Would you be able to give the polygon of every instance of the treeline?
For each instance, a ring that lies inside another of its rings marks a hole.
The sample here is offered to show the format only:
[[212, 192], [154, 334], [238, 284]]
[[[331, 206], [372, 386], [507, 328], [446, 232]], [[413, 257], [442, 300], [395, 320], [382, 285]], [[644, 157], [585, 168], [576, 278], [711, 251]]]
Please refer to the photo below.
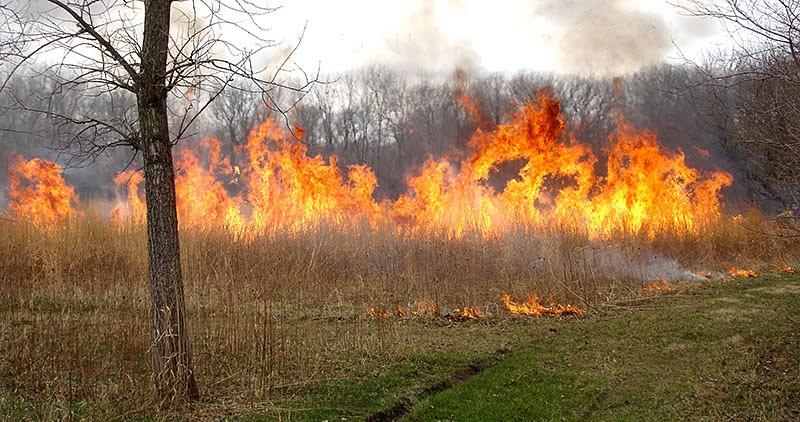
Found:
[[[705, 67], [660, 64], [621, 78], [607, 79], [534, 73], [494, 74], [411, 75], [376, 66], [345, 74], [315, 87], [303, 97], [286, 94], [268, 98], [245, 88], [224, 91], [205, 109], [206, 98], [172, 98], [172, 130], [188, 145], [207, 135], [216, 136], [235, 160], [235, 146], [245, 144], [249, 130], [265, 118], [279, 119], [289, 127], [295, 124], [303, 129], [297, 132], [312, 154], [338, 155], [340, 165], [365, 164], [374, 169], [379, 182], [378, 199], [393, 198], [405, 191], [406, 176], [430, 156], [463, 155], [468, 141], [477, 128], [486, 130], [504, 122], [519, 105], [536, 99], [543, 90], [560, 101], [570, 136], [593, 147], [599, 158], [617, 124], [624, 119], [638, 128], [656, 131], [663, 146], [684, 152], [690, 165], [703, 169], [721, 169], [734, 174], [735, 186], [724, 193], [737, 207], [748, 201], [773, 211], [791, 208], [800, 197], [800, 180], [792, 149], [798, 145], [800, 94], [797, 81], [787, 77], [753, 78], [753, 72], [779, 74], [781, 62], [776, 60], [773, 69], [754, 69], [765, 61], [730, 59]], [[118, 140], [115, 125], [127, 125], [135, 111], [135, 98], [119, 95], [58, 95], [66, 88], [33, 72], [13, 78], [0, 120], [0, 170], [4, 175], [8, 152], [50, 158], [71, 167], [66, 174], [82, 196], [111, 197], [114, 173], [129, 165], [137, 168], [136, 158], [131, 163], [131, 151], [112, 148]], [[112, 121], [114, 125], [95, 124], [91, 121]]]

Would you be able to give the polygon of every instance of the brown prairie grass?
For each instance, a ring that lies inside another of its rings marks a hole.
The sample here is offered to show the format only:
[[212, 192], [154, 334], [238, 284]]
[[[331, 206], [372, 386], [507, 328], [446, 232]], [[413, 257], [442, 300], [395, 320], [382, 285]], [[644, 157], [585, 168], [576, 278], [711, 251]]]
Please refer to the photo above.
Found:
[[[397, 236], [391, 228], [339, 230], [323, 226], [303, 234], [275, 233], [241, 241], [220, 230], [183, 230], [181, 242], [189, 328], [195, 363], [205, 397], [213, 403], [266, 403], [276, 407], [296, 393], [331, 378], [346, 377], [403, 357], [418, 347], [470, 348], [474, 338], [443, 344], [417, 330], [436, 332], [439, 322], [432, 320], [430, 328], [380, 321], [366, 314], [367, 309], [409, 308], [419, 301], [430, 301], [443, 310], [473, 306], [500, 321], [508, 315], [499, 298], [504, 292], [518, 298], [533, 293], [552, 303], [570, 303], [582, 308], [641, 294], [640, 284], [657, 274], [674, 279], [684, 278], [687, 270], [723, 271], [730, 266], [796, 266], [797, 244], [778, 233], [759, 213], [753, 212], [736, 221], [724, 218], [695, 237], [664, 232], [654, 237], [618, 233], [601, 242], [562, 227], [536, 231], [522, 230], [489, 240], [477, 236], [455, 239], [433, 236]], [[59, 418], [77, 413], [99, 418], [110, 415], [149, 412], [156, 404], [149, 377], [149, 313], [144, 230], [138, 225], [117, 226], [85, 212], [86, 217], [46, 230], [22, 222], [0, 221], [0, 406], [28, 412], [34, 418]], [[487, 342], [502, 343], [504, 332], [497, 331]]]

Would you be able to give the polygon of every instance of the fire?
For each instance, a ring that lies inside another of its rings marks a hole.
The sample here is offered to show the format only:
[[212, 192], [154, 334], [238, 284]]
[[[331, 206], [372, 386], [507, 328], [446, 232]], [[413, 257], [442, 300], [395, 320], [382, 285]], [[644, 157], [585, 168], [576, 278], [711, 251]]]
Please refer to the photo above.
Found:
[[387, 319], [395, 317], [398, 318], [404, 318], [415, 317], [420, 316], [415, 312], [410, 312], [400, 306], [395, 307], [386, 311], [381, 311], [375, 308], [371, 307], [367, 309], [366, 314], [370, 316], [383, 319]]
[[[538, 102], [528, 104], [512, 115], [510, 121], [489, 131], [477, 130], [469, 144], [473, 155], [456, 166], [445, 160], [428, 160], [418, 174], [409, 178], [411, 193], [401, 196], [395, 204], [394, 211], [400, 221], [413, 221], [414, 228], [430, 233], [444, 233], [453, 237], [460, 237], [470, 230], [491, 236], [500, 234], [514, 225], [537, 227], [555, 220], [560, 225], [567, 224], [595, 238], [607, 237], [615, 232], [644, 233], [652, 238], [660, 231], [673, 230], [681, 234], [698, 233], [703, 226], [719, 216], [719, 190], [732, 182], [730, 175], [721, 171], [704, 175], [686, 165], [683, 154], [664, 151], [658, 144], [654, 133], [637, 131], [625, 123], [620, 124], [609, 150], [605, 177], [595, 174], [596, 158], [589, 147], [566, 136], [558, 102], [542, 94]], [[500, 193], [485, 185], [500, 164], [522, 161], [517, 178], [508, 181]]]
[[683, 153], [672, 154], [664, 152], [657, 143], [655, 134], [651, 132], [637, 132], [630, 125], [624, 124], [619, 127], [616, 142], [609, 155], [608, 175], [604, 184], [600, 186], [601, 191], [592, 201], [588, 212], [591, 233], [608, 233], [612, 227], [622, 227], [632, 232], [638, 232], [643, 229], [652, 237], [656, 232], [672, 229], [680, 233], [697, 233], [701, 224], [710, 222], [719, 215], [719, 189], [731, 184], [732, 178], [728, 173], [718, 172], [702, 177], [698, 171], [686, 166]]
[[371, 307], [367, 309], [366, 314], [370, 316], [383, 319], [387, 319], [395, 317], [400, 318], [443, 318], [453, 322], [459, 322], [482, 319], [487, 315], [475, 306], [466, 306], [462, 308], [455, 308], [450, 312], [443, 315], [440, 311], [438, 306], [435, 302], [424, 299], [419, 301], [412, 308], [413, 310], [409, 310], [400, 306], [384, 311]]
[[431, 317], [439, 317], [440, 313], [439, 305], [434, 301], [423, 299], [416, 302], [416, 309], [413, 313], [414, 316]]
[[367, 309], [366, 314], [377, 318], [388, 319], [389, 317], [389, 313], [380, 311], [372, 307]]
[[245, 222], [240, 210], [242, 202], [241, 198], [230, 196], [220, 179], [221, 175], [235, 177], [236, 171], [228, 158], [223, 158], [221, 152], [221, 142], [211, 137], [200, 142], [200, 149], [207, 149], [208, 163], [206, 167], [201, 165], [201, 161], [193, 150], [184, 147], [179, 151], [176, 165], [178, 169], [176, 177], [176, 197], [179, 219], [184, 225], [196, 228], [208, 228], [219, 226], [234, 232], [241, 231]]
[[[468, 143], [466, 153], [438, 159], [431, 157], [407, 179], [408, 191], [395, 200], [376, 201], [373, 195], [378, 184], [374, 171], [365, 165], [340, 166], [337, 157], [311, 156], [302, 139], [302, 129], [289, 130], [274, 120], [267, 120], [252, 130], [236, 161], [224, 154], [220, 141], [208, 138], [193, 148], [183, 147], [176, 152], [176, 190], [179, 221], [183, 227], [204, 229], [214, 227], [250, 237], [279, 232], [296, 234], [322, 226], [344, 229], [365, 225], [374, 228], [384, 225], [405, 236], [438, 235], [453, 238], [466, 236], [497, 237], [516, 229], [536, 230], [551, 227], [566, 228], [593, 238], [606, 239], [618, 233], [640, 234], [653, 238], [663, 232], [697, 236], [720, 216], [719, 191], [731, 183], [731, 176], [723, 172], [703, 173], [687, 166], [682, 152], [667, 151], [658, 144], [654, 132], [638, 131], [625, 122], [620, 123], [601, 160], [588, 144], [583, 144], [568, 133], [559, 102], [542, 93], [536, 101], [519, 106], [506, 123], [496, 125], [486, 120], [478, 102], [465, 94], [462, 86], [456, 95], [478, 126]], [[118, 186], [127, 190], [127, 203], [115, 210], [115, 219], [144, 220], [145, 204], [140, 195], [141, 173], [124, 172], [115, 179]], [[53, 218], [69, 214], [74, 196], [62, 180], [60, 201], [50, 201]], [[498, 168], [519, 167], [517, 175], [509, 180], [498, 180]], [[47, 167], [59, 175], [58, 167]]]
[[310, 157], [307, 153], [307, 147], [272, 120], [268, 120], [251, 132], [246, 148], [250, 166], [243, 171], [248, 190], [247, 197], [253, 209], [251, 219], [252, 228], [257, 231], [284, 230], [295, 232], [315, 227], [321, 223], [329, 223], [337, 226], [365, 220], [372, 224], [376, 224], [383, 220], [383, 212], [372, 196], [378, 181], [371, 169], [362, 165], [350, 166], [346, 177], [339, 170], [337, 157], [331, 157], [327, 162], [320, 156]]
[[478, 185], [470, 185], [462, 182], [450, 183], [452, 179], [451, 169], [447, 163], [429, 159], [423, 167], [420, 175], [409, 178], [408, 184], [415, 194], [401, 196], [394, 205], [394, 215], [398, 221], [410, 224], [409, 228], [428, 234], [442, 234], [454, 237], [461, 237], [467, 232], [489, 233], [495, 229], [503, 216], [499, 208], [500, 205], [488, 189]]
[[468, 307], [458, 308], [454, 308], [452, 312], [444, 317], [448, 319], [457, 322], [471, 320], [477, 320], [485, 317], [487, 315], [480, 310], [476, 307], [470, 306]]
[[659, 281], [655, 281], [651, 283], [642, 286], [642, 290], [649, 295], [655, 295], [667, 292], [675, 291], [675, 287], [669, 281], [663, 280]]
[[753, 270], [734, 268], [729, 269], [729, 274], [734, 278], [753, 278], [758, 276], [757, 272]]
[[567, 315], [583, 315], [587, 312], [569, 304], [564, 305], [558, 304], [548, 306], [544, 306], [539, 303], [539, 297], [527, 294], [525, 301], [517, 303], [512, 300], [509, 295], [503, 294], [500, 298], [507, 308], [512, 314], [534, 316], [544, 316], [549, 317]]
[[114, 183], [118, 188], [124, 185], [127, 191], [127, 204], [123, 204], [115, 208], [112, 213], [112, 219], [119, 225], [125, 221], [129, 221], [135, 224], [143, 224], [146, 214], [146, 205], [139, 195], [139, 186], [143, 181], [143, 176], [141, 172], [131, 171], [124, 171], [115, 176]]
[[[340, 228], [367, 223], [372, 227], [388, 222], [405, 234], [441, 235], [458, 239], [469, 233], [495, 237], [517, 227], [535, 228], [553, 224], [571, 227], [594, 238], [605, 238], [617, 232], [643, 233], [651, 237], [667, 229], [682, 234], [695, 234], [719, 216], [719, 190], [732, 182], [729, 174], [721, 172], [703, 174], [685, 165], [683, 154], [665, 151], [657, 144], [654, 133], [637, 131], [622, 122], [609, 148], [605, 176], [596, 174], [597, 159], [591, 148], [566, 135], [559, 102], [542, 94], [538, 101], [520, 107], [507, 123], [493, 127], [483, 120], [468, 144], [470, 152], [462, 162], [430, 158], [408, 181], [409, 191], [394, 201], [376, 202], [372, 195], [378, 184], [373, 170], [363, 165], [350, 166], [346, 173], [341, 170], [336, 157], [309, 156], [307, 147], [295, 135], [303, 136], [300, 129], [291, 132], [269, 119], [252, 131], [245, 146], [246, 162], [241, 168], [222, 155], [219, 141], [209, 139], [200, 144], [205, 153], [205, 166], [197, 151], [185, 148], [178, 151], [176, 184], [180, 221], [191, 227], [221, 226], [232, 231], [253, 235], [282, 231], [296, 233], [325, 224]], [[509, 181], [497, 192], [487, 182], [503, 163], [520, 163], [518, 176]], [[141, 177], [130, 179], [127, 190], [131, 209], [143, 209], [136, 189]], [[459, 101], [475, 119], [483, 119], [476, 102], [459, 92]], [[230, 190], [230, 184], [242, 185]]]
[[[179, 149], [176, 159], [176, 195], [179, 220], [182, 225], [197, 228], [220, 227], [236, 233], [248, 231], [254, 234], [281, 231], [295, 233], [326, 223], [342, 226], [362, 219], [373, 225], [383, 221], [383, 210], [372, 197], [377, 182], [374, 173], [365, 166], [351, 166], [346, 177], [339, 171], [336, 156], [326, 162], [321, 156], [309, 157], [305, 146], [271, 119], [251, 132], [246, 149], [249, 165], [242, 170], [221, 154], [221, 143], [215, 139], [206, 139], [200, 143], [200, 150], [205, 150], [207, 159], [205, 165], [196, 151], [188, 148]], [[141, 176], [132, 177], [127, 172], [124, 177], [130, 177], [127, 187], [130, 209], [137, 210], [143, 209], [143, 202], [138, 195], [138, 187], [142, 180]], [[246, 196], [231, 195], [225, 186], [239, 184], [243, 179]], [[222, 181], [223, 177], [229, 180], [227, 184]]]
[[35, 158], [27, 161], [20, 156], [11, 155], [9, 159], [9, 184], [8, 188], [10, 212], [19, 218], [40, 226], [51, 226], [76, 216], [77, 214], [73, 206], [78, 201], [78, 197], [71, 186], [67, 185], [62, 176], [63, 169], [51, 161]]
[[417, 302], [415, 306], [414, 305], [415, 310], [409, 310], [400, 306], [385, 311], [381, 311], [371, 307], [367, 309], [366, 313], [371, 316], [386, 319], [393, 317], [401, 318], [418, 317], [430, 317], [432, 318], [441, 316], [437, 303], [424, 299]]

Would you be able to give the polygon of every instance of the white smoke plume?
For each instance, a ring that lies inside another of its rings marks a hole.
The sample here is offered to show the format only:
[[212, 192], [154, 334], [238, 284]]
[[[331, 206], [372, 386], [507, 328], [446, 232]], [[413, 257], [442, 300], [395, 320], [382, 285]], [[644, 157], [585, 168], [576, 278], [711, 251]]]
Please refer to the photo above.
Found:
[[651, 0], [512, 0], [493, 3], [471, 0], [421, 0], [412, 13], [402, 16], [387, 26], [382, 48], [373, 53], [372, 61], [404, 69], [451, 70], [455, 68], [505, 68], [550, 70], [559, 73], [604, 76], [616, 76], [634, 72], [648, 64], [665, 60], [676, 53], [672, 31], [682, 32], [677, 38], [690, 38], [707, 34], [705, 26], [694, 21], [669, 20], [667, 16], [677, 17], [677, 12], [662, 2]]
[[438, 2], [434, 0], [423, 0], [417, 9], [403, 19], [384, 37], [383, 48], [374, 59], [378, 63], [405, 70], [421, 70], [449, 72], [456, 68], [469, 69], [476, 67], [479, 58], [467, 37], [444, 24], [444, 20], [456, 18], [464, 12], [459, 1]]
[[553, 41], [557, 46], [555, 61], [569, 73], [575, 73], [606, 76], [614, 76], [634, 72], [644, 65], [665, 59], [673, 47], [669, 28], [663, 16], [657, 13], [644, 10], [636, 3], [626, 0], [540, 0], [533, 12], [555, 25], [557, 33], [553, 35]]

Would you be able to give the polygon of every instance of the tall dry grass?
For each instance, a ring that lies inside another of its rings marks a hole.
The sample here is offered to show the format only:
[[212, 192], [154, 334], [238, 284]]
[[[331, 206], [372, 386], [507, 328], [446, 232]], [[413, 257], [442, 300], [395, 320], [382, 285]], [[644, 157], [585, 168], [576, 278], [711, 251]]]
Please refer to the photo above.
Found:
[[[689, 270], [723, 271], [730, 266], [769, 267], [797, 264], [798, 247], [754, 210], [737, 221], [728, 217], [692, 236], [666, 232], [653, 237], [617, 232], [604, 241], [593, 240], [573, 229], [554, 226], [536, 231], [521, 229], [493, 239], [471, 234], [460, 239], [418, 235], [399, 236], [393, 228], [354, 228], [342, 230], [324, 226], [302, 234], [276, 233], [242, 240], [216, 229], [182, 230], [182, 249], [190, 333], [196, 368], [204, 394], [210, 401], [232, 402], [286, 397], [285, 391], [305, 388], [348, 368], [390, 361], [416, 347], [426, 347], [429, 338], [411, 335], [396, 324], [383, 324], [364, 314], [366, 309], [412, 308], [420, 300], [436, 303], [442, 310], [474, 305], [498, 319], [506, 315], [498, 296], [504, 292], [518, 297], [531, 292], [553, 301], [587, 307], [636, 294], [641, 281], [659, 277], [683, 278]], [[33, 418], [57, 418], [74, 413], [76, 406], [96, 417], [146, 410], [155, 404], [149, 377], [149, 301], [146, 277], [145, 232], [138, 224], [120, 227], [87, 213], [85, 217], [47, 230], [20, 222], [0, 220], [0, 393], [0, 405], [32, 412]]]

